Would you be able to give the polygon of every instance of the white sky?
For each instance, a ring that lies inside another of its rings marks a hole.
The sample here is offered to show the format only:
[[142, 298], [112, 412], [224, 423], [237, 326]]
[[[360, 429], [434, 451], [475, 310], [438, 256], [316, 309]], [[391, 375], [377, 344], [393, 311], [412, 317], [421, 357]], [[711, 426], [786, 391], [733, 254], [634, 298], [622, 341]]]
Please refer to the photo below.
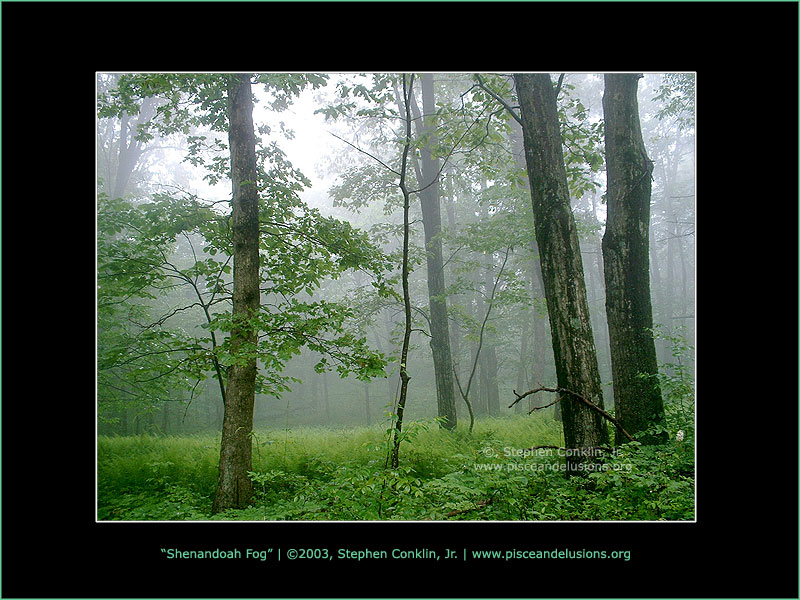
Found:
[[[327, 196], [326, 192], [335, 180], [335, 175], [325, 175], [321, 173], [325, 157], [341, 150], [342, 143], [328, 133], [323, 114], [313, 114], [317, 106], [312, 98], [316, 92], [312, 90], [304, 90], [288, 109], [278, 114], [270, 111], [266, 102], [260, 102], [254, 105], [254, 124], [256, 128], [264, 124], [271, 126], [270, 141], [276, 141], [294, 167], [299, 169], [312, 182], [312, 188], [304, 191], [301, 196], [307, 203], [318, 208], [325, 208], [321, 204]], [[230, 197], [230, 181], [224, 180], [213, 187], [201, 179], [205, 173], [202, 168], [193, 168], [187, 163], [183, 163], [184, 168], [193, 170], [192, 191], [202, 198], [210, 200], [218, 200]], [[168, 162], [180, 163], [185, 156], [184, 152], [170, 150]], [[279, 125], [281, 121], [295, 134], [293, 139], [284, 138]], [[170, 171], [170, 165], [164, 164], [154, 168], [167, 178]], [[254, 85], [254, 93], [258, 96], [264, 94], [260, 87]]]

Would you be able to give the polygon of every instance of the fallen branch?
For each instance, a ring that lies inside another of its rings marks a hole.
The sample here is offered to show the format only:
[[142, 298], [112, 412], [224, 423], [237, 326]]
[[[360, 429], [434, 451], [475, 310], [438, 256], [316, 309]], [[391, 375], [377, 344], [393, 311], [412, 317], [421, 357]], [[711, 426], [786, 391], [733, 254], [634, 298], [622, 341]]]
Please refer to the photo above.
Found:
[[[629, 441], [635, 441], [633, 437], [628, 433], [614, 417], [604, 410], [574, 391], [564, 388], [551, 388], [540, 386], [523, 394], [519, 394], [514, 390], [512, 390], [517, 399], [508, 406], [510, 408], [527, 396], [542, 391], [564, 394], [568, 394], [582, 402], [589, 407], [602, 415], [607, 420], [616, 426]], [[528, 414], [530, 414], [534, 411], [549, 407], [563, 399], [563, 395], [553, 402], [544, 406], [532, 408]]]

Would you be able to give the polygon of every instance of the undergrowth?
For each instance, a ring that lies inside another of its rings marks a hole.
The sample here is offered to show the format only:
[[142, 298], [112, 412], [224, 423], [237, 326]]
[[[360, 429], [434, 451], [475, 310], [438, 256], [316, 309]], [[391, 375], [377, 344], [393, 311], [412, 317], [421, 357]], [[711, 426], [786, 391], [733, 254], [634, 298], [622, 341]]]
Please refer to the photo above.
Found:
[[[249, 508], [211, 515], [219, 452], [219, 436], [154, 437], [156, 436], [98, 437], [98, 520], [428, 520], [679, 520], [694, 519], [694, 461], [693, 434], [678, 442], [672, 430], [669, 443], [658, 446], [626, 444], [604, 457], [592, 472], [566, 477], [563, 451], [531, 452], [524, 449], [542, 445], [561, 446], [560, 425], [547, 414], [478, 420], [471, 436], [466, 430], [444, 431], [434, 424], [417, 423], [401, 451], [400, 469], [386, 469], [386, 433], [377, 428], [326, 429], [322, 428], [258, 431], [253, 435], [253, 464], [254, 502]], [[667, 426], [688, 428], [672, 414]]]

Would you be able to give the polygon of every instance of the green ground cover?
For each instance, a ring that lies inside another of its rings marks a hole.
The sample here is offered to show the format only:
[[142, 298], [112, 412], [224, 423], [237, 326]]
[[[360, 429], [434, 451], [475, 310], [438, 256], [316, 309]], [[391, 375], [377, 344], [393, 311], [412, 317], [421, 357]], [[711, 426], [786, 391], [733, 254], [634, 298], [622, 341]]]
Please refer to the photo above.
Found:
[[629, 444], [603, 455], [602, 461], [581, 476], [565, 477], [566, 453], [555, 449], [526, 450], [535, 446], [561, 446], [560, 425], [546, 414], [477, 420], [474, 432], [441, 430], [433, 422], [407, 425], [408, 436], [402, 445], [400, 469], [386, 469], [386, 432], [378, 427], [337, 429], [314, 428], [256, 431], [253, 441], [253, 479], [257, 493], [252, 507], [211, 516], [211, 506], [217, 475], [219, 435], [98, 437], [98, 520], [106, 520], [472, 520], [690, 520], [694, 518], [694, 450], [691, 429], [678, 441], [674, 432], [668, 444], [650, 447]]

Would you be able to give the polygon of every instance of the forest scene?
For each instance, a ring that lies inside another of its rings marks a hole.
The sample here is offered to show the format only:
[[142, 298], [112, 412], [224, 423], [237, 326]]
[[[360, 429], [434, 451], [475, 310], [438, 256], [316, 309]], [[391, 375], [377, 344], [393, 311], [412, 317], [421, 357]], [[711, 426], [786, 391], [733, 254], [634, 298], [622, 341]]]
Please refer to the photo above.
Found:
[[695, 73], [110, 73], [96, 73], [96, 447], [97, 521], [694, 521], [695, 516]]

